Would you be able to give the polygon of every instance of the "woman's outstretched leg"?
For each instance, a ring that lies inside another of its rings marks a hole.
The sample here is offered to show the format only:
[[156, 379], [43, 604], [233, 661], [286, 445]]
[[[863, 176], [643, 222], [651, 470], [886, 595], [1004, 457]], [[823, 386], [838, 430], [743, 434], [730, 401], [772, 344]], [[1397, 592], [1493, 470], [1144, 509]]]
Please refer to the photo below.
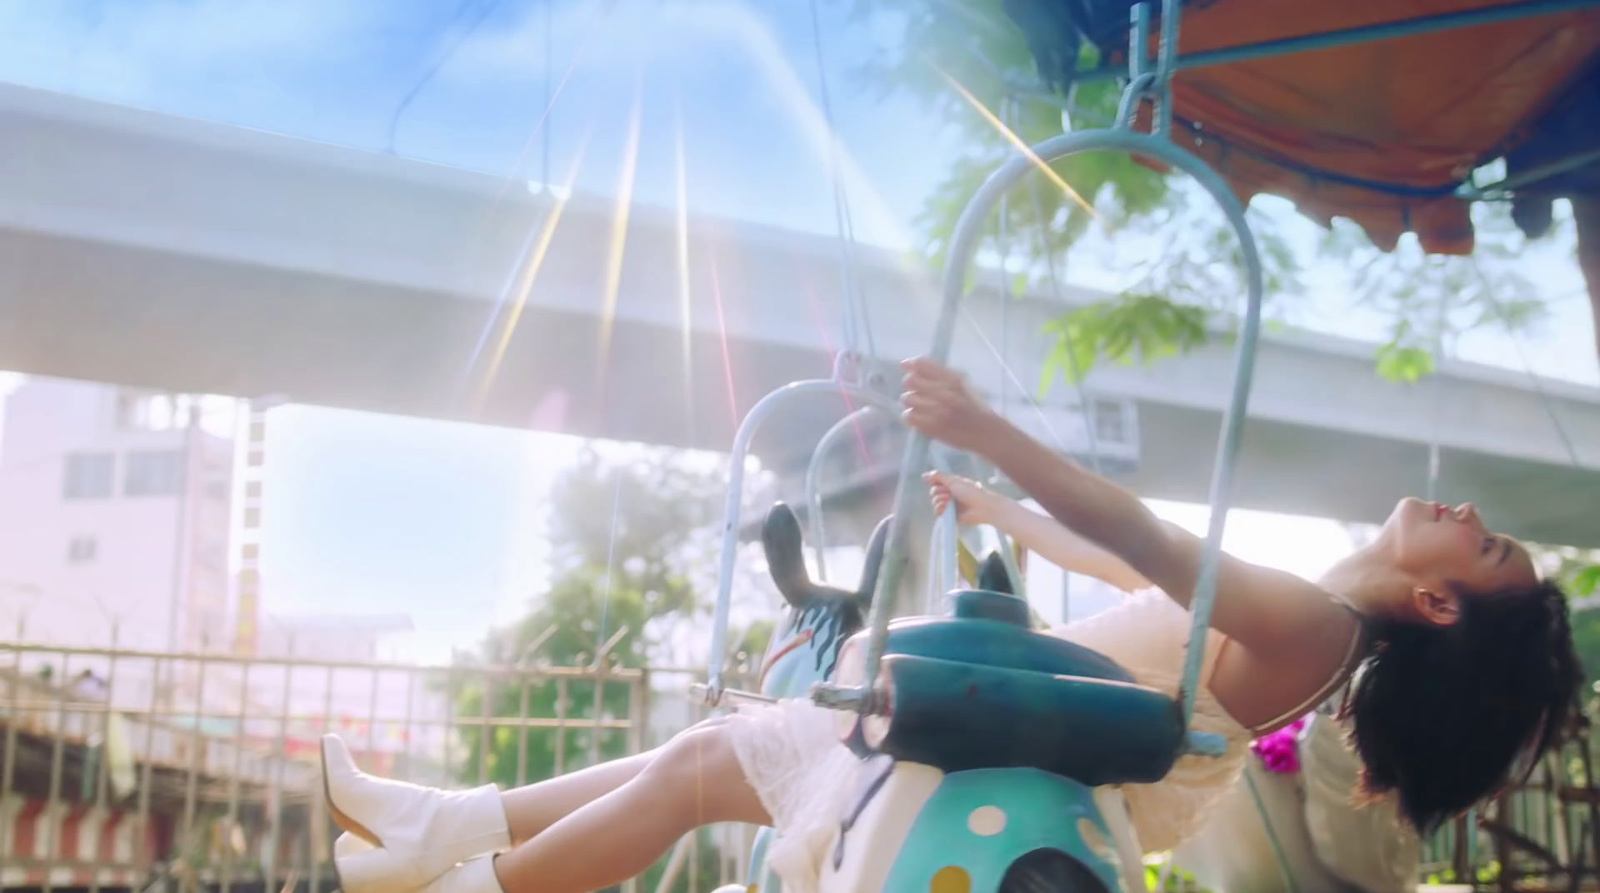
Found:
[[[577, 809], [629, 782], [648, 766], [655, 757], [664, 750], [666, 746], [607, 762], [506, 791], [500, 797], [507, 817], [512, 845], [518, 845], [532, 838]], [[686, 735], [699, 730], [720, 726], [727, 721], [725, 717], [714, 717], [701, 722], [682, 733]]]
[[501, 797], [509, 827], [509, 834], [512, 845], [518, 845], [532, 838], [575, 810], [629, 782], [647, 766], [660, 750], [652, 750], [592, 766], [504, 792]]
[[[329, 802], [335, 820], [349, 833], [340, 838], [336, 859], [345, 893], [412, 893], [463, 861], [506, 850], [533, 837], [577, 809], [633, 780], [667, 747], [612, 761], [505, 792], [488, 785], [466, 791], [447, 791], [373, 777], [358, 771], [342, 741], [331, 735], [323, 743]], [[684, 734], [718, 726], [727, 720], [720, 718], [705, 721]]]
[[[493, 873], [504, 893], [583, 893], [612, 886], [640, 874], [684, 834], [708, 823], [731, 821], [770, 825], [770, 817], [745, 779], [732, 746], [727, 723], [711, 723], [692, 728], [653, 753], [634, 776], [613, 790], [579, 806], [493, 861]], [[444, 876], [430, 893], [494, 893], [467, 887], [463, 882], [489, 875], [468, 865]], [[535, 785], [528, 790], [529, 815], [522, 817], [532, 828]]]

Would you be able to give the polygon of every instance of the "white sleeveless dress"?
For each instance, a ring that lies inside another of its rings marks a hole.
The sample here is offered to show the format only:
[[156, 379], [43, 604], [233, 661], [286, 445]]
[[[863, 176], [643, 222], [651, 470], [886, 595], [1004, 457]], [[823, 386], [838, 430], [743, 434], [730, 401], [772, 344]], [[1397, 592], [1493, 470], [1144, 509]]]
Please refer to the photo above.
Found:
[[[1391, 793], [1360, 806], [1355, 799], [1362, 762], [1344, 739], [1344, 726], [1327, 712], [1320, 712], [1297, 740], [1301, 767], [1297, 773], [1268, 772], [1260, 761], [1249, 760], [1246, 771], [1256, 784], [1264, 812], [1259, 812], [1253, 795], [1241, 784], [1222, 798], [1198, 832], [1174, 852], [1175, 863], [1192, 874], [1202, 887], [1232, 893], [1278, 893], [1285, 889], [1284, 861], [1300, 893], [1407, 893], [1415, 888], [1421, 861], [1421, 841], [1415, 829], [1399, 814], [1398, 798]], [[1282, 863], [1273, 841], [1282, 851]]]
[[[858, 759], [837, 737], [834, 713], [804, 700], [787, 700], [738, 712], [730, 720], [731, 737], [743, 773], [774, 822], [775, 837], [767, 852], [768, 863], [791, 893], [813, 893], [838, 818], [855, 786], [841, 782], [852, 777]], [[1222, 708], [1204, 684], [1198, 694], [1192, 729], [1223, 735], [1228, 743], [1226, 755], [1216, 758], [1183, 756], [1161, 783], [1122, 787], [1141, 846], [1145, 852], [1167, 851], [1198, 829], [1208, 809], [1221, 799], [1240, 776], [1251, 735]], [[1142, 684], [1176, 695], [1179, 686], [1191, 614], [1157, 589], [1140, 591], [1096, 616], [1053, 628], [1050, 633], [1095, 650], [1116, 661]], [[1202, 678], [1208, 680], [1222, 641], [1215, 633], [1208, 640]]]

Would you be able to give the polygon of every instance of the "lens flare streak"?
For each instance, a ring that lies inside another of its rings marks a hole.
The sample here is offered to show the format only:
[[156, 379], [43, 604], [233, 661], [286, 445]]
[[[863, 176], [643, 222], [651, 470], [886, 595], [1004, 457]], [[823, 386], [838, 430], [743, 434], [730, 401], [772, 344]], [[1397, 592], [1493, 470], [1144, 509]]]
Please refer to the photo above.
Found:
[[589, 134], [585, 134], [574, 155], [574, 160], [561, 188], [549, 191], [552, 201], [538, 235], [524, 256], [521, 274], [515, 284], [504, 321], [484, 367], [479, 387], [473, 402], [474, 413], [481, 412], [496, 379], [528, 300], [546, 258], [586, 154]]
[[933, 65], [936, 72], [942, 77], [992, 126], [1022, 153], [1052, 182], [1089, 214], [1095, 216], [1095, 209], [1052, 168], [1040, 159], [1030, 146], [1013, 131], [957, 80], [937, 65]]
[[733, 426], [736, 430], [741, 418], [738, 407], [736, 395], [735, 378], [729, 346], [723, 299], [720, 284], [720, 277], [715, 255], [711, 255], [710, 260], [711, 283], [719, 335], [721, 344], [729, 407]]
[[[586, 32], [576, 48], [572, 59], [558, 84], [553, 87], [544, 108], [523, 144], [509, 172], [500, 185], [484, 214], [473, 242], [478, 245], [485, 244], [487, 235], [500, 208], [514, 183], [518, 181], [518, 175], [535, 140], [548, 125], [555, 106], [584, 57], [586, 51], [599, 28], [595, 27]], [[507, 304], [506, 294], [502, 293], [497, 300], [489, 319], [468, 359], [465, 375], [468, 381], [483, 358], [486, 345]], [[478, 394], [474, 398], [474, 411], [480, 410], [482, 400], [495, 374], [494, 367], [498, 367], [498, 358], [485, 367]], [[587, 136], [581, 143], [575, 156], [581, 159], [587, 140]], [[573, 183], [570, 178], [565, 187], [569, 194]], [[512, 313], [520, 316], [520, 308], [513, 308]], [[502, 338], [508, 338], [507, 330], [502, 329]], [[542, 183], [547, 192], [552, 184]], [[548, 179], [549, 173], [547, 169], [542, 175]], [[557, 200], [564, 205], [565, 198]]]
[[602, 394], [607, 373], [629, 223], [636, 178], [642, 126], [643, 74], [641, 69], [636, 83], [634, 101], [627, 135], [614, 208], [605, 276], [597, 361]]
[[692, 321], [692, 298], [689, 253], [687, 166], [681, 103], [675, 101], [674, 108], [676, 180], [675, 186], [676, 216], [675, 221], [677, 278], [683, 370], [683, 381], [689, 428], [694, 428]]

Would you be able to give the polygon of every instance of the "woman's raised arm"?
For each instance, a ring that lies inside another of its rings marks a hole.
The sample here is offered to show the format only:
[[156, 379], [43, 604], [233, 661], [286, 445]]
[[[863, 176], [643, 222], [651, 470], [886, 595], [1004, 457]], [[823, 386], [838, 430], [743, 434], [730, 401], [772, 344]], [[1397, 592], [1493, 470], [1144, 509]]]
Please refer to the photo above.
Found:
[[[973, 395], [959, 374], [928, 359], [905, 361], [904, 415], [908, 424], [926, 435], [989, 460], [1061, 524], [1103, 548], [1186, 607], [1194, 594], [1204, 542], [1181, 528], [1159, 519], [1131, 492], [1040, 445]], [[1340, 614], [1326, 593], [1316, 585], [1294, 575], [1245, 562], [1224, 554], [1220, 564], [1213, 627], [1257, 655], [1293, 654], [1303, 640], [1318, 637], [1317, 626]]]
[[1047, 516], [1038, 513], [1017, 502], [985, 488], [973, 481], [958, 476], [932, 472], [927, 477], [936, 512], [942, 512], [951, 501], [955, 503], [960, 523], [969, 526], [988, 524], [1015, 540], [1022, 547], [1066, 571], [1094, 577], [1127, 592], [1150, 587], [1149, 581], [1114, 555]]

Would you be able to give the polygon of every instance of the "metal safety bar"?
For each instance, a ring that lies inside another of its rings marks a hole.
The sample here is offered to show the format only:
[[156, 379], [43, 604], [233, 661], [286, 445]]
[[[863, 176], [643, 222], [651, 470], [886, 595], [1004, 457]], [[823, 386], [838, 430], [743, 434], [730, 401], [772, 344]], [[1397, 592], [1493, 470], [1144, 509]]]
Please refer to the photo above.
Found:
[[826, 531], [823, 512], [824, 496], [821, 489], [821, 474], [824, 457], [834, 444], [847, 431], [854, 429], [876, 406], [871, 405], [855, 408], [826, 431], [813, 449], [807, 469], [805, 483], [812, 543], [818, 576], [827, 579], [826, 546]]
[[[1237, 233], [1246, 276], [1247, 296], [1237, 347], [1233, 390], [1225, 413], [1210, 490], [1211, 515], [1195, 592], [1190, 605], [1192, 624], [1180, 694], [1185, 725], [1192, 717], [1209, 621], [1214, 600], [1221, 543], [1253, 373], [1264, 287], [1259, 253], [1241, 203], [1218, 173], [1203, 161], [1160, 135], [1137, 133], [1126, 127], [1059, 135], [1012, 157], [988, 178], [967, 205], [957, 223], [948, 257], [943, 298], [929, 355], [935, 362], [947, 363], [966, 280], [986, 222], [996, 206], [1026, 175], [1059, 159], [1092, 151], [1121, 151], [1162, 161], [1189, 174], [1214, 198]], [[863, 713], [882, 712], [873, 693], [886, 643], [890, 609], [887, 596], [898, 590], [908, 547], [905, 519], [917, 495], [917, 480], [928, 465], [930, 442], [927, 436], [914, 432], [906, 447], [896, 492], [894, 517], [870, 615], [865, 677], [859, 687], [824, 683], [813, 688], [813, 700], [821, 706]], [[1163, 0], [1163, 48], [1148, 83], [1164, 83], [1179, 65], [1175, 48], [1179, 14], [1179, 0]], [[1191, 737], [1191, 748], [1215, 754], [1221, 744], [1213, 736]], [[1134, 45], [1133, 60], [1143, 59], [1147, 42]], [[1136, 27], [1148, 11], [1133, 13]]]
[[[718, 706], [725, 695], [752, 701], [770, 701], [758, 693], [726, 689], [724, 678], [734, 576], [742, 517], [745, 466], [753, 438], [767, 418], [780, 406], [798, 397], [818, 395], [842, 396], [858, 405], [825, 433], [813, 451], [806, 478], [807, 499], [811, 514], [820, 573], [823, 569], [821, 551], [825, 546], [822, 536], [819, 456], [867, 411], [876, 409], [898, 423], [898, 400], [874, 389], [848, 382], [839, 369], [835, 378], [794, 382], [771, 392], [755, 404], [740, 423], [731, 449], [727, 500], [725, 506], [710, 659], [707, 682], [690, 690], [709, 706]], [[880, 587], [874, 597], [894, 590]], [[897, 501], [897, 514], [903, 509]]]

